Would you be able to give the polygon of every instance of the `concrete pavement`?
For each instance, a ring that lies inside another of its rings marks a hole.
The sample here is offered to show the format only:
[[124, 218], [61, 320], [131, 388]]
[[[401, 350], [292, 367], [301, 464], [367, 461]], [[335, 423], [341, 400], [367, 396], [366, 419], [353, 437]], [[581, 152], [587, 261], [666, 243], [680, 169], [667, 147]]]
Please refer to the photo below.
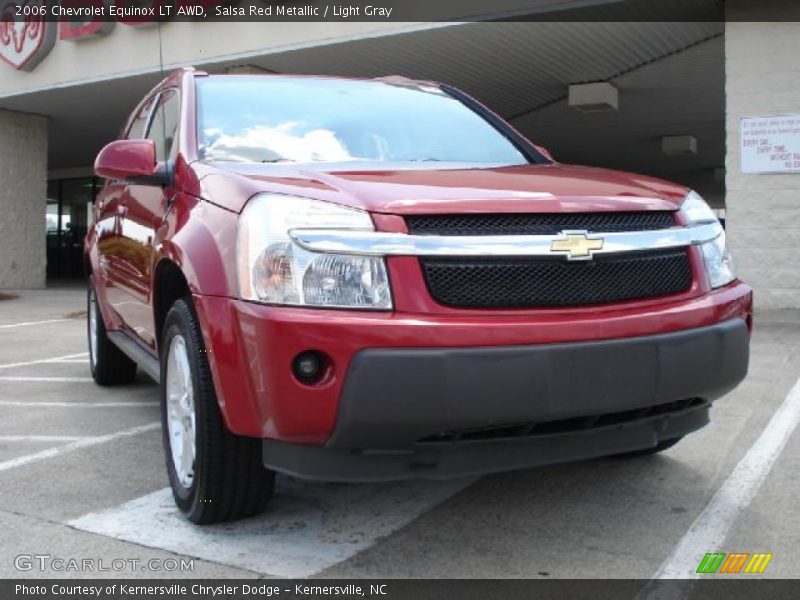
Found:
[[[160, 440], [157, 386], [141, 375], [133, 385], [103, 389], [88, 381], [83, 290], [62, 288], [37, 292], [17, 292], [19, 299], [0, 302], [0, 532], [0, 577], [86, 576], [211, 577], [317, 576], [328, 577], [580, 577], [651, 578], [662, 567], [768, 425], [800, 377], [800, 314], [789, 311], [757, 314], [750, 375], [740, 387], [714, 405], [711, 425], [659, 456], [630, 460], [604, 459], [451, 482], [415, 482], [381, 485], [335, 485], [303, 482], [281, 476], [275, 501], [263, 516], [233, 525], [198, 528], [186, 524], [170, 505]], [[703, 551], [770, 552], [775, 554], [763, 577], [800, 577], [800, 518], [799, 434], [792, 431], [787, 443], [777, 451], [751, 501], [737, 508], [720, 545]], [[18, 571], [14, 559], [21, 554], [47, 554], [62, 558], [153, 559], [194, 559], [192, 571], [142, 570], [140, 566], [107, 572]], [[697, 565], [703, 554], [686, 560]]]

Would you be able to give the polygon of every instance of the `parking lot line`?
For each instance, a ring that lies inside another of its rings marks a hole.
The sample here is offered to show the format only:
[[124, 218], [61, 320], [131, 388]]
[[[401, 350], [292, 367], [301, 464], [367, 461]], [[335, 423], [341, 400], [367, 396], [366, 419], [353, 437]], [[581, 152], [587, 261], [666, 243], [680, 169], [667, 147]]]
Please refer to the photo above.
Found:
[[311, 576], [365, 550], [381, 539], [406, 525], [474, 482], [475, 478], [444, 481], [411, 481], [395, 483], [338, 485], [308, 482], [278, 475], [275, 495], [264, 514], [238, 522], [202, 527], [195, 526], [183, 517], [175, 506], [171, 491], [167, 488], [130, 501], [116, 508], [86, 515], [66, 523], [75, 528], [150, 547], [274, 576], [296, 578]]
[[90, 438], [92, 436], [61, 436], [21, 435], [0, 435], [0, 442], [68, 442]]
[[656, 579], [696, 578], [700, 576], [696, 571], [699, 560], [705, 553], [721, 547], [739, 515], [752, 501], [800, 421], [800, 380], [798, 380], [759, 437], [698, 517], [655, 575]]
[[0, 325], [0, 329], [5, 329], [46, 324], [62, 322], [70, 321], [73, 319], [52, 319], [48, 320], [37, 321], [27, 322], [23, 322], [10, 324]]
[[58, 456], [76, 450], [104, 443], [150, 431], [160, 428], [160, 422], [154, 422], [105, 435], [83, 438], [58, 447], [22, 456], [2, 462], [0, 462], [0, 472], [12, 469]]
[[17, 376], [0, 376], [0, 381], [17, 382], [40, 382], [63, 383], [88, 382], [93, 382], [93, 379], [89, 377], [32, 377]]
[[22, 362], [12, 363], [0, 364], [0, 369], [7, 369], [27, 366], [48, 363], [57, 363], [65, 359], [71, 359], [87, 357], [89, 352], [82, 352], [84, 353], [79, 353], [59, 356]]
[[39, 407], [87, 407], [91, 408], [124, 407], [159, 406], [160, 403], [156, 401], [102, 401], [98, 402], [82, 401], [14, 401], [0, 400], [0, 406]]

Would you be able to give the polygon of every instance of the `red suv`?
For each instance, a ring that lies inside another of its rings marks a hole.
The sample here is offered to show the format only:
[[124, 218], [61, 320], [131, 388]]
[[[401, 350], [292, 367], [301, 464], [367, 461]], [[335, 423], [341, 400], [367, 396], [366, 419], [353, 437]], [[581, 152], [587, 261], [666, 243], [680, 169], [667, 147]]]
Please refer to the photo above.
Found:
[[91, 370], [101, 386], [129, 382], [139, 368], [161, 383], [165, 459], [176, 503], [192, 522], [207, 523], [245, 517], [261, 511], [271, 495], [275, 470], [317, 480], [364, 481], [461, 476], [613, 454], [659, 452], [708, 422], [710, 405], [746, 377], [753, 292], [736, 278], [721, 224], [700, 196], [682, 186], [645, 176], [560, 164], [470, 97], [446, 85], [397, 77], [366, 80], [280, 75], [210, 75], [187, 68], [168, 76], [135, 109], [120, 138], [101, 150], [94, 169], [105, 181], [86, 243]]

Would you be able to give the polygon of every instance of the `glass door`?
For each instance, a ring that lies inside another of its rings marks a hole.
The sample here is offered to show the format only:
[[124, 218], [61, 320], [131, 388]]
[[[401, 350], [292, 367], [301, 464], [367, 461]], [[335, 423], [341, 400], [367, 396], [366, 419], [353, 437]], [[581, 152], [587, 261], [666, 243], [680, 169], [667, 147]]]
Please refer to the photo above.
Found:
[[97, 185], [96, 178], [84, 178], [53, 180], [49, 181], [46, 205], [47, 273], [48, 279], [75, 279], [84, 277], [82, 254], [83, 244], [91, 217], [91, 208]]

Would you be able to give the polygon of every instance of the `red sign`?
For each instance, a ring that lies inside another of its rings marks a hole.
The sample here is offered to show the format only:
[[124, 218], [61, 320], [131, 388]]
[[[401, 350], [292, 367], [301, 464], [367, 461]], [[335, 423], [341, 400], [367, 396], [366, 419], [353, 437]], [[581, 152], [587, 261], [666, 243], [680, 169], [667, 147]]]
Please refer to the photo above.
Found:
[[4, 2], [0, 11], [0, 59], [19, 70], [31, 71], [51, 50], [56, 40], [57, 23], [47, 22], [46, 17], [48, 1], [28, 0]]
[[0, 0], [0, 59], [19, 70], [32, 71], [52, 49], [58, 36], [61, 40], [77, 41], [110, 33], [116, 22], [135, 27], [152, 25], [177, 17], [190, 19], [203, 17], [205, 8], [224, 4], [231, 0]]

